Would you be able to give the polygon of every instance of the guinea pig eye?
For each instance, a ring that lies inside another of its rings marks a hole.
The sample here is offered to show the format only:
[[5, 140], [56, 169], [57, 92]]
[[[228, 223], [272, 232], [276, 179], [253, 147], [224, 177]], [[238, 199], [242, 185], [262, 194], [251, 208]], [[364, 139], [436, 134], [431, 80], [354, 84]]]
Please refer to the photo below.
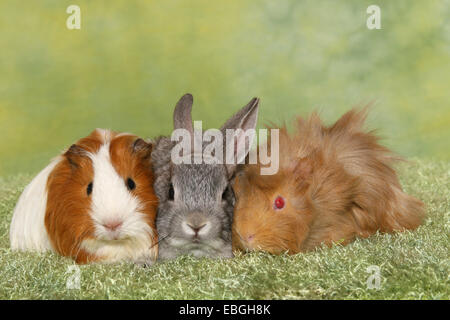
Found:
[[169, 200], [174, 200], [174, 191], [173, 184], [170, 184], [168, 196]]
[[279, 196], [274, 200], [274, 205], [273, 205], [275, 210], [280, 210], [284, 208], [285, 206], [285, 199], [283, 197]]
[[127, 187], [130, 191], [135, 189], [136, 185], [133, 179], [129, 178], [126, 181], [126, 183]]
[[86, 191], [88, 196], [92, 193], [93, 187], [93, 182], [90, 182], [87, 187], [87, 190]]

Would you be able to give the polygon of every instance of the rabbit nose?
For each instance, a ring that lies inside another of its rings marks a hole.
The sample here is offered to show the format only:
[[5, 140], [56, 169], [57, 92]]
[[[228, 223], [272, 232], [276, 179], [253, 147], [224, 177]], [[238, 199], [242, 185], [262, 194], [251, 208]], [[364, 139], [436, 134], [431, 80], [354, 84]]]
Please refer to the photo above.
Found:
[[110, 221], [112, 222], [104, 223], [103, 225], [106, 229], [110, 231], [114, 231], [120, 227], [123, 223], [120, 221]]
[[205, 223], [201, 225], [195, 225], [188, 223], [186, 224], [195, 232], [195, 236], [197, 236], [199, 231], [206, 226], [206, 223]]

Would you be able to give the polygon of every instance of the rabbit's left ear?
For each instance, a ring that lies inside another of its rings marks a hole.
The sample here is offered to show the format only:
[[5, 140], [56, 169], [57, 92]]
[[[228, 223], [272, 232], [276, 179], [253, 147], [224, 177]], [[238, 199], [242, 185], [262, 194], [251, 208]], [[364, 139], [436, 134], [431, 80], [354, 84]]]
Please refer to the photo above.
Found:
[[191, 114], [192, 107], [193, 101], [193, 96], [188, 93], [183, 95], [177, 103], [174, 112], [173, 116], [174, 124], [174, 129], [186, 129], [193, 136], [193, 128]]
[[257, 122], [259, 98], [253, 98], [251, 101], [234, 115], [222, 126], [221, 131], [224, 137], [225, 155], [225, 162], [229, 176], [231, 177], [236, 169], [237, 164], [243, 163], [253, 143], [254, 138], [256, 134], [255, 130]]

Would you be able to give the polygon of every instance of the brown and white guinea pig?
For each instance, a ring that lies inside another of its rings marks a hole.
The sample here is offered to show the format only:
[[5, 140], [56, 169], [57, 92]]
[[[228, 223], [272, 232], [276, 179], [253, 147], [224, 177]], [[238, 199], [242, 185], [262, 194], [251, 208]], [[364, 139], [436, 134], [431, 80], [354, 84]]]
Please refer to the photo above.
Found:
[[88, 136], [79, 140], [66, 151], [55, 159], [33, 179], [23, 192], [15, 208], [10, 229], [11, 249], [27, 251], [44, 251], [51, 250], [73, 259], [78, 263], [101, 262], [132, 261], [141, 264], [151, 264], [157, 257], [157, 237], [155, 222], [158, 202], [153, 190], [153, 176], [150, 160], [152, 145], [134, 135], [101, 129], [97, 129]]
[[242, 251], [261, 250], [276, 254], [287, 252], [291, 254], [310, 250], [322, 244], [330, 246], [334, 243], [346, 244], [358, 237], [367, 237], [377, 232], [391, 232], [418, 228], [424, 217], [424, 206], [422, 202], [403, 192], [395, 171], [390, 165], [398, 159], [390, 151], [376, 142], [378, 138], [371, 132], [364, 131], [363, 124], [366, 117], [366, 109], [359, 111], [353, 110], [345, 114], [332, 126], [324, 126], [316, 113], [312, 114], [308, 120], [298, 118], [295, 134], [289, 134], [285, 126], [279, 130], [279, 171], [274, 175], [260, 175], [262, 164], [244, 165], [242, 170], [235, 179], [234, 189], [237, 200], [234, 213], [233, 230], [233, 249]]

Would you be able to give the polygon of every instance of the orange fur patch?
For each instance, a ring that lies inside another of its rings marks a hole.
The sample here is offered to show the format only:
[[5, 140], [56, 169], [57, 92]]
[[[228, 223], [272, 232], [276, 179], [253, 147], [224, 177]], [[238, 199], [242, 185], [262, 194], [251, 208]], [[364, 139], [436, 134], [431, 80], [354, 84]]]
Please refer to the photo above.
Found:
[[[322, 244], [330, 245], [334, 243], [347, 244], [357, 237], [368, 237], [378, 230], [382, 232], [391, 232], [417, 228], [421, 223], [425, 215], [423, 203], [403, 192], [395, 172], [391, 166], [397, 158], [386, 148], [378, 144], [377, 138], [373, 133], [364, 131], [363, 126], [366, 115], [366, 109], [359, 111], [353, 110], [345, 114], [333, 126], [325, 127], [316, 113], [312, 114], [308, 120], [299, 118], [296, 124], [296, 132], [290, 135], [285, 127], [280, 129], [280, 167], [277, 174], [269, 176], [260, 175], [261, 164], [244, 166], [235, 181], [234, 187], [237, 198], [233, 223], [233, 247], [237, 250], [262, 250], [277, 254], [284, 251], [295, 253], [312, 249]], [[281, 210], [274, 210], [273, 201], [278, 196], [283, 196], [286, 200], [286, 207]]]
[[[133, 152], [133, 144], [137, 137], [132, 135], [119, 135], [115, 132], [95, 130], [87, 137], [81, 139], [63, 154], [63, 160], [57, 165], [49, 176], [47, 183], [48, 199], [45, 220], [45, 225], [53, 248], [61, 255], [73, 258], [78, 263], [87, 263], [101, 260], [101, 258], [84, 251], [80, 246], [84, 239], [94, 239], [94, 227], [89, 212], [91, 205], [91, 200], [86, 191], [88, 185], [92, 182], [94, 174], [90, 158], [83, 154], [83, 150], [95, 154], [104, 143], [105, 139], [110, 139], [110, 149], [111, 161], [118, 174], [125, 178], [130, 177], [136, 181], [136, 188], [134, 192], [143, 205], [142, 212], [146, 214], [147, 222], [156, 235], [155, 223], [157, 206], [157, 199], [153, 191], [153, 176], [149, 160], [151, 149], [144, 149]], [[153, 242], [157, 244], [157, 238]]]

